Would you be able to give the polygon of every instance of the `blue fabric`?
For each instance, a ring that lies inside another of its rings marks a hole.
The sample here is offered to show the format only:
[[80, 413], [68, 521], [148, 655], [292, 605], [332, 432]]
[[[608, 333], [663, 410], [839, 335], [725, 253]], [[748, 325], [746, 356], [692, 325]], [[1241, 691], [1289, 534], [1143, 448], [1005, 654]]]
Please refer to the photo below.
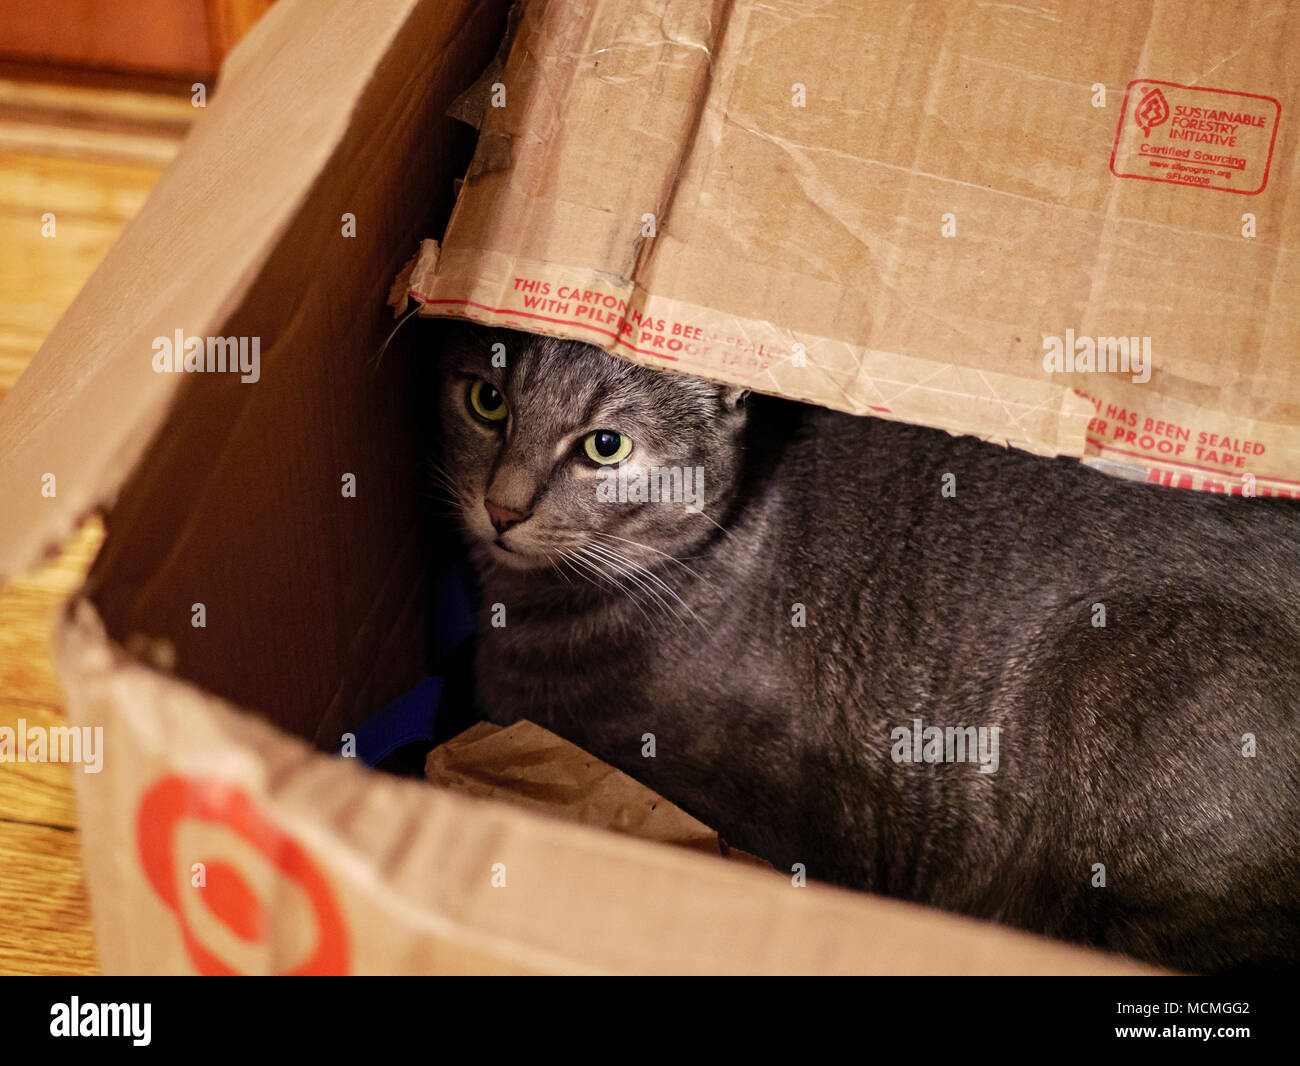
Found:
[[419, 741], [432, 744], [443, 686], [443, 677], [432, 677], [420, 683], [416, 688], [389, 704], [355, 730], [356, 757], [369, 766], [374, 767], [402, 746]]
[[463, 559], [438, 576], [433, 589], [434, 607], [431, 655], [438, 675], [426, 679], [409, 692], [390, 703], [355, 730], [356, 757], [372, 768], [404, 746], [418, 742], [433, 746], [441, 717], [448, 730], [464, 728], [464, 720], [472, 711], [472, 655], [458, 654], [467, 649], [473, 636], [479, 593], [476, 577], [467, 559]]
[[476, 576], [468, 559], [463, 559], [440, 575], [435, 584], [434, 595], [436, 608], [433, 625], [433, 652], [435, 667], [473, 635], [478, 604], [480, 596]]

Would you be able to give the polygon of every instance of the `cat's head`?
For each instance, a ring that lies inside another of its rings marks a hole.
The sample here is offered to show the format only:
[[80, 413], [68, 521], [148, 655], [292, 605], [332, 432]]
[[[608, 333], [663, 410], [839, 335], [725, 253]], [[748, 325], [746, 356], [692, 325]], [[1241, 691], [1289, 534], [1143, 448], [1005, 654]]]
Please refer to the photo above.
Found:
[[479, 563], [528, 570], [562, 565], [566, 559], [609, 560], [620, 554], [646, 564], [656, 553], [674, 554], [715, 529], [715, 511], [728, 499], [739, 464], [744, 391], [628, 363], [589, 345], [511, 331], [456, 325], [447, 329], [440, 374], [440, 415], [443, 445], [438, 481], [457, 507]]

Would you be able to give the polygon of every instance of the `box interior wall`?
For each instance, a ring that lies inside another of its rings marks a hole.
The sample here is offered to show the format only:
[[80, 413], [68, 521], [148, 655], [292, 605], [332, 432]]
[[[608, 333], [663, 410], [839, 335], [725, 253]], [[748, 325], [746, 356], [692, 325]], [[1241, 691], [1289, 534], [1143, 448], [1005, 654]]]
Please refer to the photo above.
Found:
[[[428, 666], [428, 573], [451, 557], [454, 533], [430, 520], [424, 470], [437, 410], [427, 384], [438, 324], [408, 322], [378, 363], [375, 356], [394, 323], [383, 301], [390, 281], [421, 236], [441, 230], [451, 209], [453, 178], [463, 173], [473, 149], [473, 131], [443, 116], [450, 101], [478, 75], [504, 31], [504, 3], [477, 4], [433, 63], [419, 44], [432, 36], [412, 30], [399, 37], [385, 64], [406, 71], [399, 100], [390, 99], [391, 79], [380, 79], [360, 103], [361, 115], [220, 335], [261, 337], [261, 381], [246, 385], [233, 375], [191, 375], [150, 450], [106, 516], [107, 536], [87, 589], [111, 636], [129, 647], [143, 637], [164, 639], [174, 647], [177, 675], [240, 706], [258, 709], [277, 725], [326, 749], [337, 748], [340, 735], [415, 683]], [[356, 237], [342, 237], [342, 216], [356, 215]], [[356, 476], [356, 498], [342, 496], [344, 475]], [[192, 626], [194, 604], [204, 604], [206, 626]], [[424, 5], [416, 17], [433, 18], [435, 5]]]

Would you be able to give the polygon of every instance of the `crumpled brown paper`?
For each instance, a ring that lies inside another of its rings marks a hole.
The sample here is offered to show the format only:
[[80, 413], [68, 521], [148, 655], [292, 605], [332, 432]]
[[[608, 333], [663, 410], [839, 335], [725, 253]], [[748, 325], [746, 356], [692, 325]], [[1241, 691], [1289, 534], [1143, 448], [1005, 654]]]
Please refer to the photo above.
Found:
[[557, 735], [525, 719], [505, 728], [483, 721], [429, 752], [425, 775], [432, 784], [480, 797], [490, 798], [592, 826], [766, 866], [761, 859], [728, 846], [716, 832], [637, 781]]

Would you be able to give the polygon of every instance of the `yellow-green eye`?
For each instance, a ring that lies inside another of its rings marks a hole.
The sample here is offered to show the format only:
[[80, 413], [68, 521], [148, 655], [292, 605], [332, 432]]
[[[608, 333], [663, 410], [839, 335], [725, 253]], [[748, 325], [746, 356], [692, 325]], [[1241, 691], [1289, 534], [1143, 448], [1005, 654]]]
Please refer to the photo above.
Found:
[[507, 417], [507, 407], [503, 394], [486, 380], [476, 379], [471, 383], [468, 393], [468, 405], [471, 413], [483, 421], [490, 423], [499, 423]]
[[631, 439], [617, 432], [608, 430], [599, 430], [588, 434], [583, 443], [585, 454], [593, 461], [602, 465], [609, 465], [619, 462], [628, 456], [633, 448]]

